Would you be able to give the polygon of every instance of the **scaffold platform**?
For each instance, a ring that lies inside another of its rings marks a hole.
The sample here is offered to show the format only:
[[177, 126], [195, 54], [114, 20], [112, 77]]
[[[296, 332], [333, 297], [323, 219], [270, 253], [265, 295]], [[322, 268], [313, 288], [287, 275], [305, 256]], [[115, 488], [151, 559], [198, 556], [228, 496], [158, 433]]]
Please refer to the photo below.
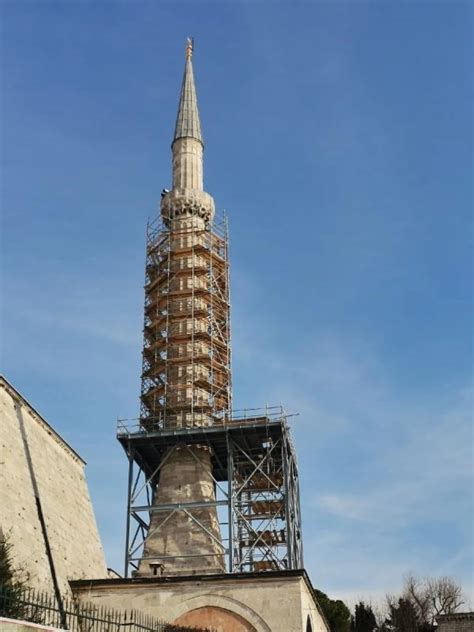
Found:
[[[127, 573], [136, 570], [143, 555], [143, 545], [147, 537], [151, 512], [162, 512], [165, 516], [171, 512], [182, 511], [190, 513], [201, 506], [217, 506], [227, 571], [236, 573], [277, 570], [288, 570], [302, 568], [301, 520], [299, 502], [299, 484], [297, 462], [287, 417], [281, 407], [255, 409], [208, 426], [165, 428], [159, 419], [155, 423], [147, 417], [146, 422], [118, 420], [117, 437], [126, 453], [129, 461], [127, 526], [125, 564]], [[169, 451], [179, 445], [186, 449], [195, 446], [206, 446], [211, 451], [212, 476], [216, 491], [216, 501], [160, 505], [154, 503], [162, 465]]]

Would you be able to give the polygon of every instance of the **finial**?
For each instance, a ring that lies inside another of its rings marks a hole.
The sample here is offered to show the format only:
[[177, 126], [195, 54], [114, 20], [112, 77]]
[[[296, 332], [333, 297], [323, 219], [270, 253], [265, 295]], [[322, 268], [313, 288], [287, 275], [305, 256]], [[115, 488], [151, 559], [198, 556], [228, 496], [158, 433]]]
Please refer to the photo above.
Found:
[[194, 43], [193, 40], [193, 38], [187, 38], [186, 47], [186, 60], [192, 59]]

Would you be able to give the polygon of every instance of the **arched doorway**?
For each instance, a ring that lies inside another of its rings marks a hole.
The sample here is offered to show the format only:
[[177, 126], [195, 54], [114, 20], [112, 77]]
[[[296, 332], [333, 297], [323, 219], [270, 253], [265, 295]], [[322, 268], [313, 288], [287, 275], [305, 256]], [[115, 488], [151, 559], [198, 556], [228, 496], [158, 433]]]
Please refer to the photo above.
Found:
[[311, 623], [311, 619], [309, 615], [308, 615], [307, 619], [306, 628], [306, 632], [313, 632], [313, 628]]
[[211, 628], [217, 632], [257, 632], [255, 627], [238, 614], [226, 609], [214, 606], [204, 606], [192, 610], [182, 615], [175, 620], [173, 624], [181, 624], [179, 625], [206, 627]]

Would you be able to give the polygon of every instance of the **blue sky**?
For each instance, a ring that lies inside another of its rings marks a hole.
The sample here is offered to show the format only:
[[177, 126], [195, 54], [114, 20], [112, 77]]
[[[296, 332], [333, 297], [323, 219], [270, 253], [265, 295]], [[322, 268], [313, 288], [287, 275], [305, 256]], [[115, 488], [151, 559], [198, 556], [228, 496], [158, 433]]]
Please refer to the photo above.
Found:
[[234, 397], [237, 407], [281, 403], [300, 415], [293, 423], [301, 473], [306, 565], [315, 586], [336, 597], [375, 599], [399, 587], [405, 572], [455, 575], [469, 591], [473, 586], [472, 407], [472, 4], [465, 2], [43, 2], [2, 3], [2, 147], [4, 170], [2, 192], [3, 365], [7, 376], [88, 462], [87, 474], [109, 565], [122, 571], [127, 463], [115, 438], [115, 418], [138, 415], [146, 220], [156, 214], [161, 189], [170, 185], [170, 145], [182, 73], [185, 36], [195, 36], [195, 72], [206, 147], [205, 186], [229, 217], [231, 242]]

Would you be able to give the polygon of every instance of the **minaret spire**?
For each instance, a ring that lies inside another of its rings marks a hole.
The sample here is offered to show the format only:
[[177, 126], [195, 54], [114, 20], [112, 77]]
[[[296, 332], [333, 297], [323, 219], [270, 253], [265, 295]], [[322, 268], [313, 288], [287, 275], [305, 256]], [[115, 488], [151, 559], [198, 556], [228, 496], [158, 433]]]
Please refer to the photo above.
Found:
[[161, 201], [161, 213], [165, 222], [175, 219], [181, 221], [186, 218], [193, 217], [204, 225], [214, 217], [214, 199], [204, 191], [203, 172], [203, 151], [204, 147], [201, 129], [197, 100], [192, 61], [193, 53], [193, 40], [188, 38], [186, 43], [185, 56], [185, 65], [174, 135], [172, 145], [172, 189], [163, 195]]
[[186, 59], [177, 118], [176, 123], [173, 143], [178, 139], [187, 137], [196, 139], [203, 143], [198, 107], [192, 62], [193, 48], [193, 40], [188, 38], [186, 44]]

